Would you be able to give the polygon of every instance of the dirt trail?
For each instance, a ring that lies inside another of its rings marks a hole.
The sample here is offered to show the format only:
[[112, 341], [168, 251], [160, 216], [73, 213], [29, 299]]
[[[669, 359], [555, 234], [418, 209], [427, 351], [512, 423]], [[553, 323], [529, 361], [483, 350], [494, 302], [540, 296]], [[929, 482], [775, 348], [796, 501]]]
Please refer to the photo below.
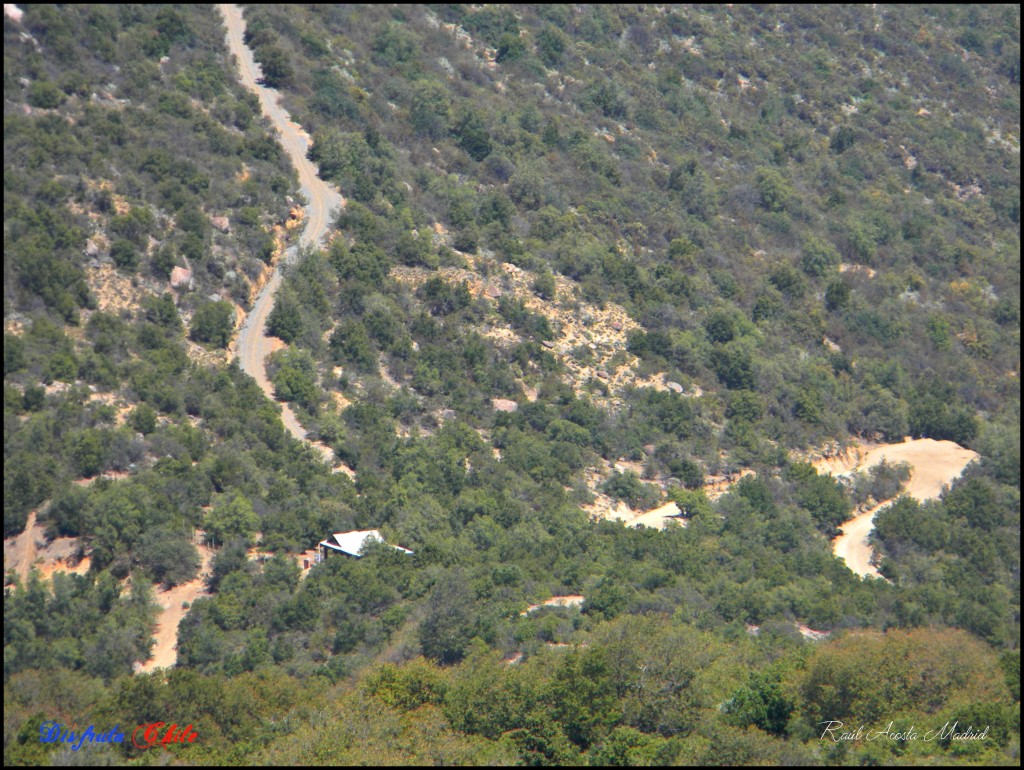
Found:
[[[321, 243], [329, 228], [332, 215], [346, 204], [340, 193], [317, 176], [317, 169], [305, 156], [311, 141], [309, 135], [290, 119], [290, 115], [279, 104], [278, 91], [257, 84], [262, 72], [251, 51], [242, 41], [245, 28], [241, 7], [222, 3], [219, 7], [227, 28], [226, 40], [229, 50], [237, 58], [241, 83], [258, 96], [262, 110], [278, 133], [278, 140], [298, 171], [301, 193], [308, 202], [304, 218], [306, 226], [300, 239], [302, 247]], [[274, 339], [266, 336], [266, 322], [273, 305], [273, 298], [281, 284], [281, 270], [276, 268], [256, 298], [252, 309], [243, 323], [238, 336], [236, 351], [242, 370], [254, 378], [268, 398], [275, 400], [273, 389], [266, 376], [265, 359], [274, 349]], [[282, 403], [282, 422], [291, 434], [301, 440], [307, 440], [307, 432], [299, 423], [288, 403]], [[337, 462], [332, 449], [321, 442], [310, 442], [336, 470], [354, 475], [351, 469]], [[288, 250], [283, 263], [294, 257], [294, 250]]]
[[[911, 466], [911, 474], [903, 493], [922, 501], [938, 498], [944, 487], [952, 483], [963, 471], [970, 462], [978, 458], [978, 454], [951, 441], [938, 441], [928, 438], [913, 440], [908, 439], [902, 443], [881, 445], [865, 444], [859, 445], [838, 456], [819, 460], [813, 463], [817, 470], [839, 476], [865, 471], [885, 460], [891, 464], [906, 462]], [[881, 577], [871, 562], [873, 552], [868, 542], [875, 514], [893, 501], [887, 500], [847, 521], [843, 526], [840, 535], [832, 542], [835, 556], [843, 558], [851, 569], [862, 577], [869, 575]]]
[[178, 627], [188, 610], [182, 606], [186, 601], [190, 606], [197, 598], [210, 595], [205, 586], [205, 575], [209, 575], [213, 551], [205, 546], [197, 546], [202, 560], [199, 575], [196, 579], [164, 591], [158, 591], [155, 597], [161, 609], [154, 635], [156, 642], [150, 659], [144, 663], [136, 663], [135, 667], [136, 673], [150, 673], [158, 668], [168, 668], [175, 665], [177, 656], [176, 648]]
[[14, 569], [23, 587], [27, 579], [29, 571], [37, 556], [37, 540], [44, 540], [43, 534], [44, 528], [36, 523], [37, 512], [49, 505], [48, 501], [29, 513], [25, 527], [22, 533], [14, 537], [6, 539], [4, 543], [4, 570]]
[[684, 527], [688, 525], [688, 520], [681, 517], [681, 511], [676, 503], [671, 501], [653, 510], [640, 514], [628, 522], [627, 526], [636, 527], [641, 525], [662, 530], [667, 526], [670, 521], [675, 521]]

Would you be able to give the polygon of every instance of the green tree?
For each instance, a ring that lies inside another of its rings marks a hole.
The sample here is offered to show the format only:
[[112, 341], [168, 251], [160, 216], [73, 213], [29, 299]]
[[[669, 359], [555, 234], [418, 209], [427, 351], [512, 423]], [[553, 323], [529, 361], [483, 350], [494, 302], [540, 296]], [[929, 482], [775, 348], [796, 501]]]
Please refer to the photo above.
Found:
[[830, 140], [830, 149], [837, 154], [841, 154], [851, 147], [856, 141], [856, 133], [850, 126], [840, 126], [833, 134]]
[[837, 279], [829, 283], [825, 295], [825, 303], [826, 307], [830, 312], [845, 309], [848, 304], [850, 295], [850, 290], [846, 283], [839, 279]]
[[729, 311], [719, 310], [711, 314], [704, 323], [705, 330], [709, 340], [716, 343], [725, 343], [731, 341], [735, 336], [737, 331], [736, 326], [736, 321], [733, 314]]
[[156, 430], [157, 424], [157, 414], [155, 410], [146, 403], [140, 403], [132, 412], [129, 418], [130, 425], [138, 432], [148, 436]]
[[526, 53], [526, 46], [519, 34], [515, 32], [509, 32], [503, 34], [499, 40], [496, 54], [495, 61], [499, 63], [506, 63], [514, 61], [523, 57]]
[[167, 527], [148, 530], [140, 539], [136, 554], [143, 568], [147, 570], [155, 581], [162, 583], [165, 588], [181, 584], [193, 579], [198, 573], [200, 562], [198, 551], [187, 535], [178, 530]]
[[646, 734], [632, 727], [619, 726], [591, 750], [592, 764], [604, 766], [651, 766], [656, 764], [659, 740], [657, 737]]
[[71, 454], [79, 475], [87, 478], [94, 476], [102, 470], [106, 461], [107, 445], [107, 432], [93, 429], [86, 429], [75, 434], [71, 440]]
[[274, 44], [268, 44], [255, 49], [254, 54], [261, 67], [262, 75], [261, 82], [269, 88], [281, 88], [287, 86], [293, 78], [294, 74], [293, 68], [288, 55], [282, 47]]
[[275, 336], [287, 343], [291, 344], [302, 334], [304, 327], [301, 311], [298, 301], [290, 291], [285, 290], [278, 293], [272, 310], [267, 319], [267, 331], [269, 335]]
[[840, 257], [834, 246], [820, 238], [811, 236], [804, 242], [801, 259], [801, 267], [806, 274], [815, 277], [820, 277], [839, 265]]
[[5, 377], [18, 371], [24, 368], [26, 364], [25, 349], [25, 343], [21, 336], [4, 333], [4, 373]]
[[330, 337], [329, 342], [330, 349], [334, 362], [338, 364], [349, 364], [354, 366], [360, 371], [375, 375], [379, 370], [378, 357], [365, 326], [363, 322], [355, 319], [348, 319], [339, 323]]
[[556, 674], [551, 686], [551, 697], [553, 704], [553, 715], [573, 743], [585, 750], [605, 737], [621, 716], [606, 650], [593, 647], [584, 651], [570, 653]]
[[419, 628], [419, 639], [424, 655], [443, 665], [456, 663], [462, 659], [473, 634], [473, 598], [464, 575], [460, 570], [444, 575], [435, 586], [428, 601], [427, 614]]
[[393, 22], [386, 25], [377, 35], [373, 41], [372, 48], [385, 65], [392, 67], [414, 60], [417, 49], [417, 42], [404, 25]]
[[607, 619], [614, 618], [624, 610], [628, 602], [628, 596], [626, 591], [617, 579], [609, 577], [603, 577], [591, 590], [584, 603], [582, 610], [584, 614], [596, 614]]
[[195, 341], [209, 343], [219, 348], [227, 347], [234, 329], [235, 313], [234, 306], [229, 302], [223, 300], [207, 302], [198, 308], [193, 316], [190, 328], [190, 338]]
[[779, 172], [771, 168], [762, 167], [757, 169], [755, 178], [757, 188], [760, 193], [762, 204], [768, 211], [781, 212], [788, 208], [795, 196], [791, 183]]
[[569, 42], [565, 34], [558, 28], [551, 24], [546, 24], [537, 35], [537, 52], [542, 62], [549, 68], [553, 68], [558, 65]]
[[451, 130], [459, 147], [466, 151], [472, 159], [479, 162], [483, 160], [490, 154], [492, 147], [490, 136], [483, 118], [479, 112], [472, 108], [464, 108], [457, 116]]
[[182, 328], [181, 320], [173, 297], [168, 291], [159, 296], [144, 296], [141, 303], [145, 319], [172, 332], [179, 332]]
[[47, 80], [37, 80], [29, 86], [27, 99], [28, 103], [34, 107], [45, 109], [55, 109], [65, 102], [66, 98], [64, 94], [56, 84]]
[[538, 272], [532, 286], [533, 290], [538, 296], [547, 301], [551, 301], [555, 299], [556, 295], [556, 282], [554, 276], [550, 270], [546, 267]]
[[111, 256], [117, 266], [126, 270], [134, 270], [138, 267], [139, 261], [139, 256], [133, 244], [128, 239], [120, 238], [113, 242], [111, 246]]
[[925, 377], [916, 389], [914, 398], [909, 399], [909, 430], [914, 437], [929, 437], [938, 440], [949, 440], [962, 444], [968, 444], [977, 436], [978, 426], [977, 419], [968, 407], [959, 401], [952, 386], [936, 378]]
[[441, 138], [447, 133], [450, 119], [450, 98], [448, 90], [441, 84], [433, 80], [421, 80], [416, 83], [412, 98], [412, 105], [410, 111], [410, 121], [417, 132], [433, 139]]
[[275, 396], [284, 401], [293, 401], [312, 411], [316, 412], [320, 393], [317, 383], [316, 366], [310, 354], [306, 350], [286, 349], [273, 354], [268, 358], [271, 371], [271, 380], [275, 389]]
[[789, 264], [780, 264], [772, 269], [769, 275], [769, 282], [790, 300], [802, 298], [806, 290], [806, 280]]
[[748, 348], [739, 344], [742, 340], [735, 340], [724, 345], [717, 345], [711, 350], [710, 362], [713, 369], [721, 382], [729, 389], [753, 390], [755, 386], [753, 371], [753, 358]]
[[671, 170], [668, 180], [669, 190], [675, 193], [680, 200], [686, 212], [707, 221], [709, 217], [715, 213], [717, 206], [714, 184], [708, 173], [702, 168], [697, 160], [691, 157], [686, 159]]
[[819, 724], [823, 719], [841, 721], [850, 724], [885, 722], [902, 712], [921, 710], [937, 717], [947, 705], [975, 702], [1006, 702], [1008, 695], [995, 653], [983, 643], [962, 630], [930, 628], [905, 631], [893, 629], [885, 633], [861, 631], [815, 649], [799, 682], [799, 715], [814, 735], [821, 735]]
[[222, 499], [207, 515], [204, 523], [207, 539], [219, 546], [236, 539], [252, 544], [254, 534], [259, 526], [259, 519], [248, 499], [242, 493], [235, 493], [229, 498]]

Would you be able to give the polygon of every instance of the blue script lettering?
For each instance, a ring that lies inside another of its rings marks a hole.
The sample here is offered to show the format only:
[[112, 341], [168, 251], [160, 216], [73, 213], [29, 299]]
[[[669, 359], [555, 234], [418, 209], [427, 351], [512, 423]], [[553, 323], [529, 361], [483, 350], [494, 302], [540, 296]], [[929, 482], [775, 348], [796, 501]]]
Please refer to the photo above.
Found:
[[94, 725], [91, 725], [79, 734], [71, 730], [67, 726], [55, 721], [50, 720], [43, 723], [40, 728], [40, 739], [41, 743], [64, 742], [71, 744], [71, 751], [78, 751], [86, 741], [101, 743], [111, 742], [116, 743], [122, 743], [125, 739], [125, 735], [119, 731], [119, 725], [104, 733], [97, 733]]
[[40, 729], [40, 741], [43, 743], [55, 742], [59, 741], [62, 724], [52, 721], [43, 722]]

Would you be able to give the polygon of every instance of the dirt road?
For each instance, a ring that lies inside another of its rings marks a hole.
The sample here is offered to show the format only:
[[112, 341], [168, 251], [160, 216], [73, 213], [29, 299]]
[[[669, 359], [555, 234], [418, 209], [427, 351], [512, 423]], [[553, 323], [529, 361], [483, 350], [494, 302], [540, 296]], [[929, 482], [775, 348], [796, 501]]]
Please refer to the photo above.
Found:
[[[813, 464], [819, 471], [840, 475], [864, 471], [884, 460], [891, 464], [906, 462], [911, 465], [911, 474], [903, 493], [922, 501], [938, 498], [945, 486], [952, 483], [978, 454], [953, 442], [923, 438], [898, 444], [864, 445], [853, 448], [842, 456], [818, 461]], [[893, 501], [887, 500], [847, 521], [842, 528], [842, 533], [832, 542], [835, 556], [843, 558], [851, 569], [862, 577], [869, 575], [880, 577], [879, 573], [871, 563], [873, 552], [868, 542], [875, 514]]]
[[[241, 7], [222, 3], [219, 7], [227, 28], [227, 46], [239, 63], [240, 82], [258, 96], [262, 110], [277, 131], [279, 141], [298, 171], [301, 192], [307, 202], [304, 221], [306, 225], [300, 240], [302, 246], [321, 243], [329, 228], [332, 218], [346, 203], [338, 191], [318, 178], [316, 167], [305, 157], [310, 141], [309, 135], [290, 119], [289, 115], [278, 103], [279, 95], [276, 90], [261, 86], [256, 82], [261, 76], [260, 68], [242, 40], [245, 28]], [[254, 378], [268, 398], [274, 399], [273, 389], [266, 376], [265, 359], [272, 351], [272, 339], [265, 334], [267, 318], [273, 306], [274, 297], [281, 283], [281, 271], [277, 268], [259, 294], [239, 333], [236, 351], [242, 370]], [[287, 403], [282, 403], [282, 420], [287, 430], [298, 439], [305, 440], [307, 435]], [[311, 442], [332, 465], [336, 464], [332, 448], [318, 442]], [[285, 263], [294, 258], [294, 250], [289, 250], [284, 259]], [[337, 466], [334, 470], [352, 472], [343, 466]]]
[[45, 509], [49, 504], [48, 500], [38, 508], [29, 513], [23, 533], [4, 540], [4, 570], [14, 569], [22, 585], [25, 585], [30, 569], [36, 559], [37, 551], [37, 541], [46, 542], [43, 534], [44, 528], [36, 523], [37, 512]]
[[149, 673], [158, 668], [169, 668], [175, 666], [177, 655], [176, 647], [178, 632], [178, 627], [188, 610], [182, 605], [187, 602], [190, 606], [197, 598], [210, 595], [205, 586], [205, 575], [210, 572], [213, 551], [205, 546], [197, 546], [202, 560], [199, 575], [196, 579], [164, 591], [156, 591], [155, 598], [161, 608], [154, 634], [156, 642], [149, 660], [141, 664], [137, 663], [135, 669], [137, 673]]

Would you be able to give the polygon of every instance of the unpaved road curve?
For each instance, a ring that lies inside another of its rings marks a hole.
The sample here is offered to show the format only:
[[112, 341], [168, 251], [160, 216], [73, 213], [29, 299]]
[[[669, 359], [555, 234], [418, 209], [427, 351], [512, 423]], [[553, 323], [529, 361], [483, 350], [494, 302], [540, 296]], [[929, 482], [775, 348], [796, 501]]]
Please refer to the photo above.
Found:
[[[305, 214], [305, 229], [300, 240], [302, 246], [319, 245], [328, 231], [332, 214], [345, 206], [345, 201], [338, 191], [317, 177], [317, 169], [306, 157], [310, 139], [301, 127], [292, 122], [289, 115], [278, 103], [279, 96], [276, 90], [263, 87], [256, 82], [261, 76], [260, 68], [243, 41], [245, 26], [241, 9], [238, 5], [220, 4], [219, 8], [227, 28], [227, 46], [239, 63], [240, 82], [258, 96], [261, 108], [278, 133], [278, 139], [298, 171], [301, 193], [308, 202]], [[266, 336], [266, 320], [273, 306], [274, 296], [281, 284], [281, 272], [279, 268], [273, 274], [258, 296], [239, 333], [236, 351], [242, 370], [254, 378], [268, 398], [274, 400], [273, 389], [266, 376], [265, 359], [273, 350], [272, 338]], [[298, 439], [305, 440], [307, 435], [287, 403], [282, 403], [282, 420], [287, 430]], [[335, 465], [333, 449], [321, 443], [314, 443], [328, 461]]]
[[[945, 486], [952, 483], [978, 454], [951, 441], [937, 441], [928, 437], [896, 444], [858, 447], [841, 457], [823, 460], [813, 463], [819, 472], [829, 472], [837, 475], [865, 471], [885, 460], [892, 465], [907, 461], [911, 467], [911, 474], [903, 493], [922, 501], [938, 498]], [[880, 577], [879, 571], [871, 564], [873, 553], [868, 541], [873, 525], [874, 516], [881, 509], [891, 504], [893, 500], [887, 500], [847, 521], [843, 526], [840, 534], [833, 542], [834, 555], [845, 560], [850, 569], [862, 577], [869, 575]]]

